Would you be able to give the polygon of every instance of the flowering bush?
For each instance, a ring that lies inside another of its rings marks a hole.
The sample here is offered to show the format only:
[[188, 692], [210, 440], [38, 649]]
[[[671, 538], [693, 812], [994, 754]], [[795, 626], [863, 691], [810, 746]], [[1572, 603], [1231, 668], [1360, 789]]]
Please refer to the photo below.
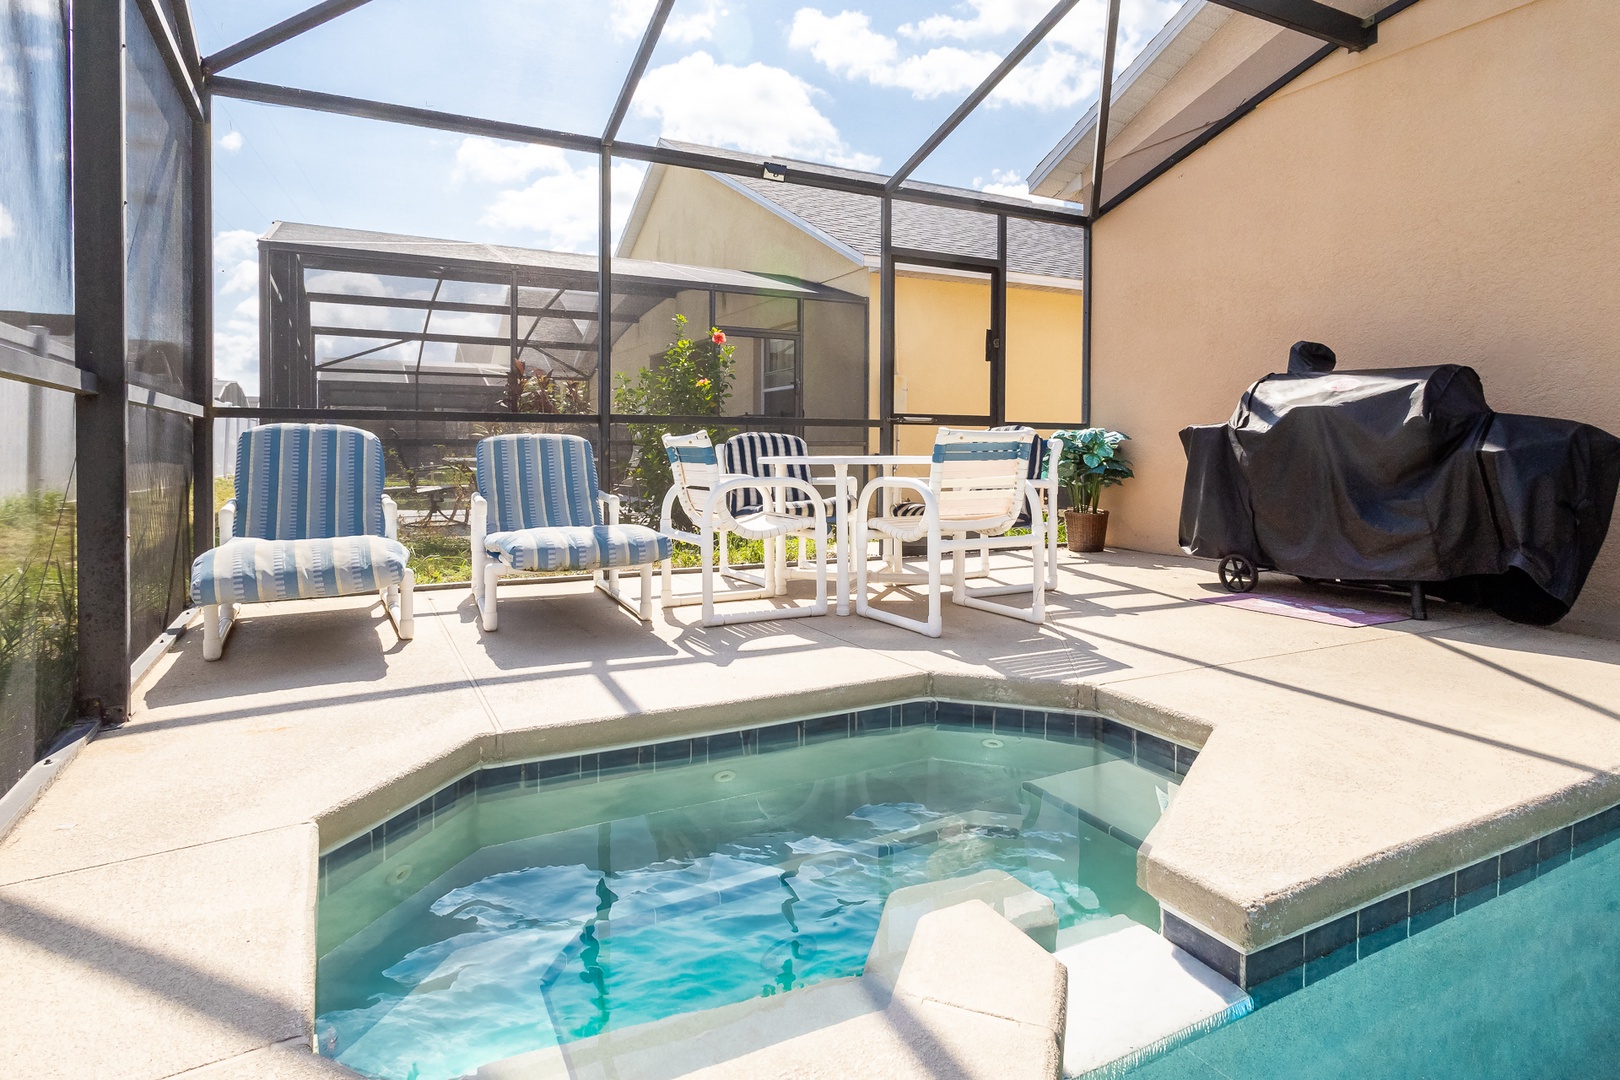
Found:
[[[674, 340], [649, 367], [615, 377], [614, 411], [647, 415], [721, 416], [734, 382], [734, 348], [718, 328], [711, 328], [707, 336], [692, 340], [687, 331], [688, 320], [682, 315], [674, 316]], [[661, 438], [672, 426], [664, 423], [629, 424], [633, 452], [625, 478], [631, 490], [627, 494], [627, 509], [642, 520], [653, 521], [673, 478]], [[709, 427], [712, 440], [718, 444], [732, 433], [729, 428]], [[676, 430], [689, 431], [688, 425], [677, 424]]]
[[552, 414], [586, 413], [591, 412], [587, 384], [577, 380], [560, 380], [538, 369], [531, 369], [519, 361], [507, 395], [500, 400], [499, 405], [514, 412]]

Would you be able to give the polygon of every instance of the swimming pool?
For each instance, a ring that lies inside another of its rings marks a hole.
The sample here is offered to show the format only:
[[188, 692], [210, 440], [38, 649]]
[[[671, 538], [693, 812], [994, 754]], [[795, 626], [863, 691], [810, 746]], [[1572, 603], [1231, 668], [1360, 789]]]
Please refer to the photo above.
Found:
[[1324, 1080], [1346, 1076], [1364, 1080], [1540, 1080], [1620, 1076], [1620, 841], [1614, 828], [1567, 852], [1478, 892], [1456, 897], [1398, 925], [1394, 940], [1365, 939], [1306, 964], [1300, 987], [1279, 998], [1264, 985], [1253, 992], [1261, 1006], [1252, 1014], [1127, 1073], [1131, 1080]]
[[895, 889], [990, 868], [1004, 871], [1053, 901], [1060, 933], [1117, 914], [1157, 929], [1158, 905], [1136, 886], [1136, 847], [1173, 796], [1192, 758], [1187, 750], [1092, 715], [923, 701], [703, 738], [481, 770], [322, 858], [316, 1034], [321, 1052], [367, 1075], [402, 1080], [458, 1077], [492, 1061], [674, 1015], [773, 994], [862, 971], [887, 895]]

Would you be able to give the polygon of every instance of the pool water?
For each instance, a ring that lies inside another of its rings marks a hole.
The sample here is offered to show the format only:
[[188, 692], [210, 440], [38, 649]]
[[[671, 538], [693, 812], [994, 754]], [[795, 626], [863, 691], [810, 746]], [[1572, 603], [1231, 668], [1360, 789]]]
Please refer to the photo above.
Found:
[[[1089, 737], [1060, 740], [929, 726], [665, 768], [601, 772], [591, 782], [501, 789], [464, 782], [464, 806], [354, 874], [323, 874], [317, 1000], [320, 1051], [369, 1076], [414, 1080], [461, 1077], [492, 1061], [664, 1017], [774, 994], [862, 971], [887, 895], [894, 889], [993, 868], [1005, 871], [1052, 900], [1062, 928], [1121, 914], [1157, 929], [1158, 905], [1135, 885], [1135, 846], [1108, 833], [1099, 791], [1136, 818], [1122, 835], [1141, 835], [1175, 791], [1177, 775], [1143, 766]], [[1080, 795], [1053, 798], [1065, 782]]]
[[1325, 957], [1320, 979], [1307, 967], [1304, 987], [1262, 1006], [1251, 1015], [1129, 1072], [1130, 1080], [1412, 1080], [1545, 1080], [1620, 1077], [1620, 845], [1613, 838], [1563, 865], [1543, 864], [1538, 875], [1509, 891], [1447, 917], [1348, 965]]

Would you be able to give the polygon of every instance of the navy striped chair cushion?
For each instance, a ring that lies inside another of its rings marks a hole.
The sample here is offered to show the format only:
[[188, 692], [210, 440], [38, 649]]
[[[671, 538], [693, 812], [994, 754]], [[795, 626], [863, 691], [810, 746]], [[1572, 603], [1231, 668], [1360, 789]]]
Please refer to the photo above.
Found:
[[[810, 453], [806, 440], [796, 435], [767, 432], [744, 432], [727, 440], [719, 449], [721, 470], [726, 474], [767, 478], [776, 474], [772, 467], [760, 463], [761, 458], [773, 456], [804, 455]], [[742, 489], [727, 494], [728, 509], [734, 518], [758, 512], [763, 508], [763, 493], [753, 489]], [[813, 503], [801, 498], [786, 500], [783, 509], [788, 515], [809, 518], [814, 516]], [[787, 466], [786, 475], [806, 482], [810, 481], [810, 470], [806, 465]]]
[[192, 602], [199, 605], [321, 598], [368, 593], [402, 584], [409, 556], [401, 543], [381, 536], [342, 536], [302, 540], [232, 539], [198, 557], [193, 563], [190, 586]]
[[350, 426], [331, 424], [268, 424], [245, 430], [238, 440], [235, 478], [236, 536], [269, 540], [294, 540], [367, 535], [381, 536], [385, 531], [382, 504], [384, 472], [382, 446], [376, 435]]

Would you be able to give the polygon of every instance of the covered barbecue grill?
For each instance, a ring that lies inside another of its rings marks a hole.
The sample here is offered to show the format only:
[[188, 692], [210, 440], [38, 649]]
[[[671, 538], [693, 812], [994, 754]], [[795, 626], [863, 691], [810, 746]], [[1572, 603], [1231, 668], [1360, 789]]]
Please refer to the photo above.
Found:
[[1423, 593], [1483, 602], [1512, 620], [1547, 625], [1563, 617], [1574, 603], [1605, 538], [1620, 480], [1620, 440], [1593, 426], [1558, 419], [1493, 413], [1474, 369], [1459, 365], [1348, 372], [1334, 372], [1332, 352], [1304, 341], [1295, 346], [1287, 374], [1266, 375], [1246, 391], [1228, 423], [1182, 429], [1188, 464], [1180, 521], [1180, 543], [1190, 554], [1221, 559], [1220, 580], [1232, 592], [1253, 589], [1259, 570], [1275, 569], [1307, 579], [1390, 584], [1413, 589], [1414, 614], [1421, 618]]

